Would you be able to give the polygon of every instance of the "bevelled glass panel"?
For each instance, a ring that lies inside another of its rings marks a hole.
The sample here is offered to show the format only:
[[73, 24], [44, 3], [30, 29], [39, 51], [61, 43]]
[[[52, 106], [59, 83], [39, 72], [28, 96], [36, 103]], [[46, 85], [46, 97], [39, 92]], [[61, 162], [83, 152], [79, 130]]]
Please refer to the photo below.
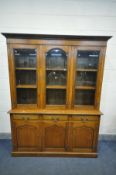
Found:
[[66, 85], [66, 72], [60, 71], [47, 71], [46, 78], [46, 84], [49, 85]]
[[15, 64], [15, 67], [29, 67], [27, 68], [32, 67], [36, 67], [36, 58], [37, 52], [36, 54], [36, 49], [14, 49]]
[[95, 94], [95, 90], [75, 90], [75, 105], [94, 105]]
[[67, 66], [67, 56], [65, 52], [66, 51], [61, 50], [63, 49], [56, 48], [52, 48], [54, 49], [49, 50], [46, 55], [46, 68], [61, 68], [65, 69]]
[[19, 85], [35, 85], [36, 83], [36, 71], [34, 70], [16, 70], [16, 84]]
[[66, 90], [62, 89], [47, 89], [46, 98], [46, 104], [49, 105], [65, 105], [66, 103]]
[[46, 87], [47, 85], [46, 94], [46, 104], [49, 105], [65, 105], [66, 103], [66, 92], [67, 74], [67, 56], [65, 51], [59, 48], [54, 48], [50, 50], [46, 53]]
[[95, 51], [83, 50], [79, 50], [77, 53], [77, 61], [76, 65], [77, 63], [77, 68], [83, 68], [86, 69], [84, 68], [91, 69], [97, 69], [98, 67], [99, 57], [100, 51]]
[[37, 90], [35, 89], [27, 89], [19, 88], [21, 89], [17, 89], [17, 104], [36, 104], [37, 102]]
[[96, 84], [97, 72], [89, 72], [83, 71], [79, 71], [75, 74], [77, 74], [76, 79], [76, 86], [95, 86]]

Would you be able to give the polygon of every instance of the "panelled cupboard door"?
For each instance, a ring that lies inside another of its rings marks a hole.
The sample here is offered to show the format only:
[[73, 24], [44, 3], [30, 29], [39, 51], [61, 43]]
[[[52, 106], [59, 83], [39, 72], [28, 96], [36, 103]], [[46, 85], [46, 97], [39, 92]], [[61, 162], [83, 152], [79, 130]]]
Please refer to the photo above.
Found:
[[39, 105], [39, 96], [40, 90], [39, 86], [40, 84], [39, 73], [40, 61], [39, 57], [40, 53], [39, 47], [38, 47], [35, 45], [27, 45], [17, 44], [13, 45], [14, 44], [10, 45], [11, 49], [10, 48], [9, 58], [10, 78], [12, 79], [10, 82], [11, 88], [12, 94], [11, 92], [12, 97], [13, 107], [20, 106], [35, 106]]
[[[53, 46], [49, 45], [51, 46], [40, 46], [42, 52], [41, 67], [41, 82], [42, 86], [41, 97], [43, 103], [43, 107], [50, 108], [63, 108], [69, 105], [68, 95], [70, 90], [70, 84], [69, 80], [70, 68], [71, 64], [70, 63], [70, 47], [66, 46]], [[45, 94], [45, 96], [42, 95]]]
[[13, 140], [14, 150], [23, 151], [36, 151], [41, 149], [41, 139], [40, 128], [40, 124], [38, 120], [27, 120], [21, 119], [23, 120], [13, 120], [12, 123], [13, 136]]
[[68, 133], [67, 128], [67, 122], [63, 121], [44, 121], [43, 124], [43, 135], [42, 137], [43, 151], [56, 152], [63, 152], [67, 150], [67, 131]]
[[75, 64], [74, 71], [75, 71], [74, 78], [75, 82], [74, 83], [74, 95], [73, 102], [75, 107], [90, 107], [94, 106], [98, 107], [99, 105], [100, 91], [102, 79], [103, 71], [102, 73], [104, 63], [105, 49], [101, 47], [89, 46], [80, 46], [78, 47], [73, 47], [74, 53], [74, 66]]
[[96, 146], [97, 142], [96, 144], [98, 133], [98, 126], [99, 128], [98, 122], [94, 121], [74, 121], [76, 122], [71, 122], [70, 125], [71, 137], [70, 142], [71, 140], [71, 150], [75, 152], [79, 152], [83, 151], [88, 152], [92, 152], [96, 151]]

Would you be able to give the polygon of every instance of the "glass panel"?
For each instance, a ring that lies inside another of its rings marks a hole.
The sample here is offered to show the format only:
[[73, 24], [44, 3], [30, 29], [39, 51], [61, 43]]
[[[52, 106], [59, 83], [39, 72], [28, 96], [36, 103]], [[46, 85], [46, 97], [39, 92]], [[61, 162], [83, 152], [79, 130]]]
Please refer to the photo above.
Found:
[[51, 50], [47, 52], [46, 57], [46, 68], [61, 68], [65, 69], [67, 66], [67, 58], [66, 54], [63, 50], [58, 48], [53, 48], [55, 49], [51, 49]]
[[52, 86], [52, 89], [46, 89], [46, 104], [49, 105], [65, 105], [66, 103], [66, 89], [60, 89], [56, 88], [57, 85], [63, 87], [61, 86], [66, 86], [67, 80], [66, 81], [67, 73], [67, 57], [66, 53], [62, 49], [56, 48], [49, 50], [46, 55], [46, 84], [47, 86], [50, 85]]
[[77, 74], [76, 79], [76, 86], [85, 86], [83, 85], [88, 86], [95, 86], [96, 84], [97, 73], [95, 72], [88, 72], [84, 71], [80, 71], [75, 74]]
[[47, 71], [47, 73], [46, 77], [47, 75], [46, 80], [46, 84], [49, 85], [66, 85], [66, 72], [60, 71]]
[[35, 88], [36, 89], [26, 88], [28, 87], [24, 85], [36, 85], [36, 58], [37, 56], [36, 49], [29, 49], [23, 48], [25, 49], [14, 49], [14, 56], [16, 71], [16, 85], [22, 85], [25, 87], [18, 88], [17, 86], [17, 103], [20, 104], [36, 104], [37, 102], [37, 89]]
[[[97, 72], [99, 61], [99, 59], [100, 51], [92, 50], [78, 50], [77, 54], [76, 69], [76, 80], [75, 87], [76, 85], [75, 96], [75, 105], [94, 105], [95, 97], [95, 89], [94, 89], [96, 85], [97, 77]], [[78, 87], [78, 86], [82, 86], [83, 87]], [[91, 87], [92, 86], [94, 87]], [[78, 89], [79, 88], [81, 89]]]
[[16, 70], [16, 81], [17, 85], [21, 85], [19, 84], [23, 85], [21, 84], [27, 85], [32, 84], [36, 84], [36, 71], [34, 70], [30, 70], [32, 71], [28, 70], [24, 71], [26, 70]]
[[17, 89], [17, 103], [20, 104], [36, 104], [37, 102], [37, 93], [36, 89], [26, 89], [20, 88], [22, 89]]
[[14, 49], [15, 64], [16, 67], [36, 67], [36, 58], [37, 52], [36, 54], [36, 49]]
[[76, 90], [75, 93], [75, 105], [94, 105], [94, 103], [95, 91], [93, 90]]
[[87, 51], [83, 50], [84, 51], [80, 50], [79, 50], [77, 54], [77, 66], [78, 68], [82, 68], [86, 69], [84, 68], [91, 69], [97, 69], [98, 68], [99, 54], [101, 52], [97, 51], [93, 51], [85, 50]]
[[57, 89], [47, 89], [46, 99], [46, 103], [49, 105], [64, 105], [66, 102], [66, 90], [63, 90], [59, 89], [61, 90]]

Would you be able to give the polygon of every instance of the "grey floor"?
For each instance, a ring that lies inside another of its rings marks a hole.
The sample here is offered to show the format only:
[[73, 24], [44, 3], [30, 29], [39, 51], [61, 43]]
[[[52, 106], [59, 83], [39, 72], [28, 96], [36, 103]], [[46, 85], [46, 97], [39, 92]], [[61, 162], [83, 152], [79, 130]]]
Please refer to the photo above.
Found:
[[23, 157], [16, 157], [18, 158], [11, 157], [10, 153], [11, 149], [11, 141], [9, 140], [0, 140], [0, 175], [116, 175], [116, 142], [114, 141], [103, 141], [99, 143], [99, 157], [97, 158], [53, 158], [27, 157], [29, 158]]

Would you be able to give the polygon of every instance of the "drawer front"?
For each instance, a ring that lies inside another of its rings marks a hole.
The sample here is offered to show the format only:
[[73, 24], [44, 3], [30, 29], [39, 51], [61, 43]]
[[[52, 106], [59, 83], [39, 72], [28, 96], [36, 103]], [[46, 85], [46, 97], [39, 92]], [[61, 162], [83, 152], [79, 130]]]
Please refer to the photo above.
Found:
[[43, 115], [42, 119], [45, 120], [50, 120], [63, 121], [67, 121], [68, 120], [68, 116], [66, 115]]
[[13, 119], [16, 120], [36, 120], [40, 119], [40, 116], [38, 115], [34, 115], [22, 114], [23, 115], [15, 114], [17, 115], [13, 115]]
[[70, 119], [72, 121], [80, 121], [84, 122], [91, 121], [99, 121], [100, 116], [99, 118], [99, 116], [81, 116], [75, 115], [77, 116], [71, 116]]

